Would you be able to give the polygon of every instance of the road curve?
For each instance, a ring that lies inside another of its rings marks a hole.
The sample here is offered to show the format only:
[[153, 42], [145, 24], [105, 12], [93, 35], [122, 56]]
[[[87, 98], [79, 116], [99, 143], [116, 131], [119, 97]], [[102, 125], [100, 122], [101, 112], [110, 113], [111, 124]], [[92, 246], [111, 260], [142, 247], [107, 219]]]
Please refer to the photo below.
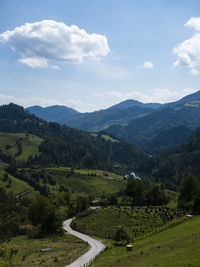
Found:
[[71, 229], [70, 225], [73, 219], [71, 218], [65, 221], [64, 220], [63, 226], [64, 230], [77, 237], [81, 239], [86, 242], [88, 242], [91, 247], [89, 251], [87, 251], [87, 252], [72, 263], [70, 265], [64, 266], [67, 267], [84, 267], [89, 266], [89, 265], [100, 253], [104, 251], [106, 247], [101, 242], [86, 235]]

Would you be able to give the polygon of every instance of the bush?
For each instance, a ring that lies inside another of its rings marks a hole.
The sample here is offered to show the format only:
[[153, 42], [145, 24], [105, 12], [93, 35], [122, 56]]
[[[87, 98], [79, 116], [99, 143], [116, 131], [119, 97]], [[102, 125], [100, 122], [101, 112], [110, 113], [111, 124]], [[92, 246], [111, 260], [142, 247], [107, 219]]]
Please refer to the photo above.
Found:
[[126, 244], [130, 242], [131, 241], [131, 237], [128, 230], [124, 227], [123, 226], [119, 226], [116, 231], [113, 237], [113, 238], [116, 242], [116, 244], [119, 242], [121, 242], [121, 244], [125, 242]]

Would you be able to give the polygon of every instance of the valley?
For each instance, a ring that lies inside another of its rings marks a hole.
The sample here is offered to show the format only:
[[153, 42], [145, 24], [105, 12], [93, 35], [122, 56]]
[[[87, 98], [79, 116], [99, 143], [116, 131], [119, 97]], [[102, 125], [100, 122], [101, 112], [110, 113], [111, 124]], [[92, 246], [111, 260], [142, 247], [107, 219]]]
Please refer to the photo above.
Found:
[[[127, 125], [117, 125], [117, 120], [103, 131], [87, 132], [60, 124], [56, 122], [49, 122], [32, 115], [21, 107], [14, 104], [5, 105], [0, 107], [0, 186], [1, 191], [0, 212], [0, 237], [2, 242], [0, 258], [5, 265], [9, 262], [17, 266], [67, 266], [89, 250], [89, 246], [75, 237], [63, 232], [63, 222], [67, 219], [75, 217], [71, 224], [72, 229], [90, 236], [102, 241], [107, 248], [90, 266], [153, 266], [157, 264], [162, 267], [168, 254], [172, 256], [168, 266], [173, 266], [176, 258], [180, 267], [183, 261], [195, 265], [198, 257], [196, 253], [191, 254], [192, 249], [196, 250], [199, 243], [199, 232], [197, 228], [200, 210], [199, 200], [200, 176], [199, 168], [200, 150], [200, 136], [198, 126], [198, 107], [189, 105], [188, 99], [198, 99], [198, 93], [193, 96], [189, 96], [179, 102], [167, 106], [156, 104], [143, 104], [139, 102], [125, 102], [106, 110], [105, 114], [120, 114], [126, 121]], [[133, 140], [121, 135], [121, 128], [130, 129], [129, 133]], [[136, 109], [139, 117], [132, 120], [127, 119], [127, 114], [132, 114]], [[133, 252], [125, 251], [128, 243], [133, 244]], [[180, 256], [182, 249], [188, 256], [188, 261]], [[77, 116], [82, 116], [82, 123], [85, 115], [79, 114], [72, 114], [72, 121]], [[194, 239], [192, 248], [188, 245], [192, 237]], [[49, 251], [43, 253], [39, 250], [48, 247]], [[117, 131], [109, 133], [111, 127], [116, 127]], [[186, 215], [190, 213], [198, 216], [190, 218]], [[145, 135], [149, 136], [149, 141], [145, 142]], [[142, 138], [142, 143], [136, 141], [138, 137]], [[109, 124], [108, 117], [104, 117], [105, 122]], [[189, 234], [189, 228], [194, 229]], [[94, 120], [99, 125], [94, 116]], [[195, 120], [190, 119], [195, 116]]]

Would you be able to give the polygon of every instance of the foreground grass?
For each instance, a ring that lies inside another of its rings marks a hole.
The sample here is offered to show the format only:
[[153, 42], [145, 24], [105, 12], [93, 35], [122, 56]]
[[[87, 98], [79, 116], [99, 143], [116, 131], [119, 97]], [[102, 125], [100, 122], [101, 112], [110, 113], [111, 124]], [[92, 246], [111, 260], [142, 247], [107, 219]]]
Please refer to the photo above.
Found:
[[200, 215], [181, 224], [169, 229], [159, 233], [151, 236], [145, 239], [133, 243], [133, 251], [128, 253], [124, 247], [115, 247], [113, 246], [101, 255], [90, 267], [113, 267], [111, 266], [120, 267], [151, 267], [155, 266], [164, 267], [184, 267], [188, 266], [199, 267], [200, 265]]
[[[40, 239], [29, 239], [25, 236], [20, 236], [12, 239], [13, 245], [17, 250], [17, 254], [13, 258], [13, 266], [18, 267], [36, 267], [40, 266], [45, 267], [58, 267], [56, 266], [62, 267], [68, 265], [81, 255], [85, 253], [89, 247], [86, 243], [75, 237], [67, 234], [62, 237], [56, 237]], [[40, 250], [45, 248], [50, 248], [53, 250], [46, 252], [40, 252]]]

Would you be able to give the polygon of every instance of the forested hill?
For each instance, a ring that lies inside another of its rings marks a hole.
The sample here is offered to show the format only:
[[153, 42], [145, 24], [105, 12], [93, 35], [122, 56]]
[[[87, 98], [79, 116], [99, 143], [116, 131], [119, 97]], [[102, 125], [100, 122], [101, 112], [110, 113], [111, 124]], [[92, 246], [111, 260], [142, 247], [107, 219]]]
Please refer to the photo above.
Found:
[[29, 157], [28, 161], [28, 165], [35, 164], [46, 166], [47, 165], [63, 165], [81, 167], [100, 168], [111, 169], [115, 165], [126, 166], [133, 168], [142, 160], [146, 158], [146, 154], [130, 143], [114, 139], [101, 133], [93, 134], [64, 126], [57, 123], [47, 122], [38, 118], [34, 115], [31, 115], [23, 109], [24, 108], [14, 104], [10, 104], [8, 105], [4, 105], [0, 107], [0, 132], [21, 133], [31, 133], [43, 138], [44, 140], [39, 147], [40, 155], [35, 157], [36, 158]]
[[[106, 129], [106, 132], [112, 134], [118, 138], [126, 139], [144, 149], [150, 152], [157, 152], [161, 154], [174, 148], [174, 145], [180, 145], [182, 142], [187, 140], [189, 134], [193, 132], [196, 128], [200, 126], [200, 104], [185, 104], [176, 107], [168, 108], [164, 108], [160, 110], [154, 112], [143, 117], [133, 120], [126, 125], [114, 125]], [[177, 130], [179, 133], [180, 139], [175, 140], [170, 140], [177, 135]], [[170, 135], [165, 135], [165, 138], [159, 138], [163, 135], [170, 130]], [[185, 129], [184, 132], [178, 130], [183, 125]], [[160, 148], [158, 151], [158, 146]]]
[[145, 172], [153, 177], [157, 180], [163, 182], [168, 188], [175, 189], [179, 186], [181, 179], [190, 173], [196, 175], [200, 180], [200, 128], [198, 128], [186, 142], [171, 153], [162, 156], [157, 158], [147, 160], [147, 161], [142, 163], [140, 167], [140, 171]]

